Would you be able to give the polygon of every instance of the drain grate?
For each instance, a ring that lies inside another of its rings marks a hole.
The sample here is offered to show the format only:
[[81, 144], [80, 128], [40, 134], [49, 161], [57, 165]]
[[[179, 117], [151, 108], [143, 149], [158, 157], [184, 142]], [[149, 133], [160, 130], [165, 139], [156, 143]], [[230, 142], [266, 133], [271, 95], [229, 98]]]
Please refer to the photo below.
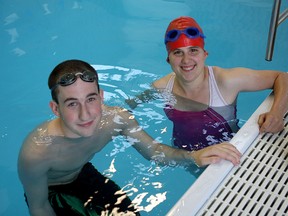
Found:
[[277, 134], [266, 133], [266, 134], [258, 136], [243, 156], [244, 159], [239, 167], [233, 168], [209, 199], [197, 214], [203, 216], [221, 215], [230, 216], [241, 215], [245, 216], [266, 215], [268, 216], [273, 215], [288, 215], [288, 186], [286, 186], [288, 182], [288, 116], [286, 113], [285, 120], [285, 129]]

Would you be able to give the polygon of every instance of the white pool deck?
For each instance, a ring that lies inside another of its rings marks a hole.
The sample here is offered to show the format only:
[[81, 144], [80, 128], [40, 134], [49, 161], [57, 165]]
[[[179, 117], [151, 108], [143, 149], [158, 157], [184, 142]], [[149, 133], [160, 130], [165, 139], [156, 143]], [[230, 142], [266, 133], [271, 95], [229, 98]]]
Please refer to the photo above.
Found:
[[191, 186], [186, 192], [165, 216], [192, 216], [197, 215], [208, 216], [245, 215], [243, 216], [268, 215], [288, 215], [288, 175], [288, 114], [285, 115], [285, 129], [277, 134], [268, 133], [260, 135], [257, 122], [259, 114], [269, 110], [273, 101], [273, 94], [270, 94], [252, 115], [249, 119], [238, 132], [231, 141], [243, 155], [239, 166], [235, 167], [228, 161], [224, 161], [218, 164], [210, 165]]

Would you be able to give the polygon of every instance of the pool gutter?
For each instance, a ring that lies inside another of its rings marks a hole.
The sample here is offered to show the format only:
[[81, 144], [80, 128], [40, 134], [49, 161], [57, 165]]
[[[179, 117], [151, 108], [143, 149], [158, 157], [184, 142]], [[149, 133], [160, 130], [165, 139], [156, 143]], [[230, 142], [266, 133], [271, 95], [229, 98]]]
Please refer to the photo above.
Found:
[[[252, 154], [253, 148], [256, 145], [261, 146], [261, 137], [271, 135], [273, 134], [268, 133], [265, 135], [259, 133], [257, 121], [260, 114], [270, 110], [273, 100], [273, 94], [271, 93], [258, 108], [233, 138], [231, 141], [243, 155], [239, 167], [234, 167], [229, 161], [222, 161], [221, 163], [208, 166], [204, 172], [199, 177], [166, 215], [169, 216], [179, 216], [210, 215], [234, 215], [237, 211], [248, 216], [250, 211], [255, 215], [256, 214], [252, 210], [258, 209], [260, 211], [265, 203], [260, 201], [258, 202], [254, 201], [250, 202], [251, 198], [246, 195], [248, 194], [239, 194], [239, 190], [240, 184], [238, 180], [243, 180], [243, 187], [248, 187], [250, 191], [248, 189], [244, 190], [251, 195], [258, 193], [252, 190], [259, 190], [260, 186], [255, 185], [253, 184], [257, 181], [252, 179], [248, 180], [243, 179], [244, 174], [241, 174], [241, 171], [251, 173], [248, 175], [250, 179], [252, 170], [247, 169], [246, 164], [253, 165], [255, 159], [248, 157], [249, 153]], [[288, 179], [287, 164], [287, 139], [288, 138], [281, 135], [280, 140], [280, 145], [285, 145], [281, 157], [284, 158], [284, 164], [282, 167], [282, 180], [286, 184]], [[277, 212], [283, 212], [287, 213], [288, 200], [287, 196], [288, 192], [286, 192], [288, 189], [282, 189], [282, 194], [275, 194], [276, 198], [280, 204], [277, 204], [278, 208]], [[261, 165], [268, 167], [261, 160], [258, 165], [259, 169], [255, 168], [253, 170], [254, 178], [258, 178], [262, 179], [261, 174], [265, 168], [261, 169]], [[249, 203], [245, 205], [246, 210], [238, 205], [245, 203], [245, 199]], [[280, 159], [272, 155], [272, 161], [275, 160], [274, 164]], [[286, 114], [286, 123], [285, 130], [288, 130], [287, 121], [288, 117]], [[270, 185], [273, 179], [269, 177], [268, 181]], [[268, 145], [263, 144], [263, 146], [268, 146], [271, 144], [268, 139]], [[261, 154], [262, 149], [255, 151]], [[278, 185], [279, 181], [277, 178], [277, 182], [272, 183]], [[230, 187], [228, 182], [229, 182], [234, 184]], [[268, 155], [266, 151], [262, 154]], [[272, 211], [269, 207], [267, 211]], [[278, 169], [274, 172], [278, 173]], [[263, 188], [263, 192], [267, 189]], [[279, 134], [275, 134], [277, 137]], [[242, 199], [239, 201], [239, 197]], [[262, 206], [257, 206], [258, 204]]]

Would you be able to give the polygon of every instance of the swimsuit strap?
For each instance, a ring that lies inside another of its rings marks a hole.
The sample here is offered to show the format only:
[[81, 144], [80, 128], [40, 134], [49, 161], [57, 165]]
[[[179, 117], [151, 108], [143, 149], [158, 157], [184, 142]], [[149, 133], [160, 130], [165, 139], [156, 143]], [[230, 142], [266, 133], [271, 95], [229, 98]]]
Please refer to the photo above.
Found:
[[175, 77], [176, 76], [174, 72], [171, 74], [171, 75], [169, 80], [165, 88], [166, 91], [171, 92], [172, 92], [174, 83]]
[[[211, 107], [216, 107], [225, 106], [229, 105], [225, 100], [220, 92], [214, 75], [213, 68], [212, 66], [208, 66], [209, 80], [209, 98], [210, 96], [209, 105]], [[172, 92], [175, 79], [176, 76], [174, 72], [173, 72], [170, 77], [168, 82], [165, 88], [166, 92], [170, 93]]]
[[214, 74], [212, 66], [208, 66], [209, 78], [209, 87], [210, 97], [209, 106], [212, 107], [216, 107], [229, 105], [225, 100], [220, 92], [220, 91], [217, 84]]

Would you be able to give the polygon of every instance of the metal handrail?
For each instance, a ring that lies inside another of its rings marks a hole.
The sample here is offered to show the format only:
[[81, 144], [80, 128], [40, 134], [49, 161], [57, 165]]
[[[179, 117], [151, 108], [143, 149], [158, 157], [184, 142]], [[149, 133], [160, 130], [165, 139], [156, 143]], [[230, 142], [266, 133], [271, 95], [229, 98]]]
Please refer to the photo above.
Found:
[[281, 0], [275, 0], [273, 6], [271, 18], [269, 31], [268, 38], [266, 53], [266, 57], [264, 58], [268, 61], [271, 61], [272, 59], [274, 48], [275, 40], [276, 36], [277, 28], [288, 16], [288, 9], [287, 9], [279, 15], [281, 3]]

